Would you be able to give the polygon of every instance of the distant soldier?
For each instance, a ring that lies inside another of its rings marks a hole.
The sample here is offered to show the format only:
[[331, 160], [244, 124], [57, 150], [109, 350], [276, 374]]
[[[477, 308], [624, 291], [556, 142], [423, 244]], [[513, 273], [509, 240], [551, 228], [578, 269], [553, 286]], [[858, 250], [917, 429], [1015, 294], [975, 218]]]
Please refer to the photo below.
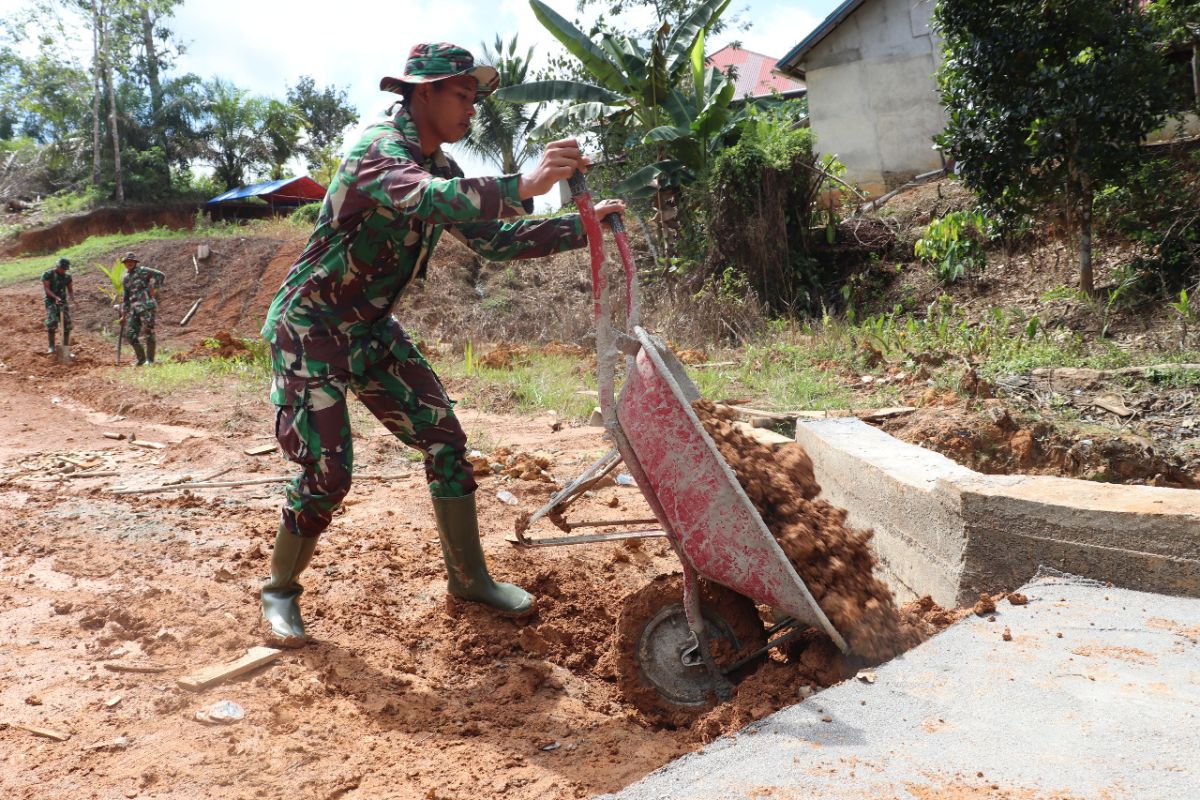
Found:
[[[126, 270], [123, 281], [124, 290], [121, 319], [126, 323], [126, 337], [133, 349], [139, 365], [154, 363], [156, 349], [155, 324], [157, 303], [156, 295], [165, 278], [163, 272], [139, 265], [139, 260], [133, 251], [121, 258]], [[145, 348], [138, 339], [144, 336]]]
[[[465, 456], [466, 437], [439, 378], [392, 314], [395, 303], [413, 282], [421, 277], [443, 231], [486, 258], [500, 260], [535, 258], [586, 246], [587, 240], [578, 214], [524, 220], [522, 201], [544, 193], [588, 164], [574, 139], [549, 143], [537, 165], [529, 173], [467, 179], [440, 147], [464, 138], [479, 101], [498, 87], [498, 72], [490, 66], [476, 66], [470, 52], [450, 44], [420, 44], [412, 49], [403, 76], [383, 78], [380, 89], [404, 95], [402, 106], [393, 117], [369, 128], [351, 149], [332, 180], [309, 244], [294, 264], [270, 307], [262, 333], [272, 346], [276, 435], [286, 456], [301, 467], [303, 473], [288, 486], [268, 579], [261, 591], [263, 612], [278, 643], [297, 647], [307, 641], [298, 601], [302, 588], [297, 578], [309, 565], [319, 537], [351, 487], [352, 445], [347, 399], [352, 392], [402, 442], [422, 452], [451, 593], [460, 599], [481, 602], [504, 614], [523, 615], [533, 612], [534, 597], [513, 584], [494, 581], [488, 573], [479, 537], [472, 466]], [[601, 218], [624, 210], [620, 201], [603, 201], [595, 208]]]
[[45, 316], [44, 322], [48, 336], [48, 354], [56, 354], [56, 331], [61, 319], [63, 330], [62, 344], [65, 350], [68, 346], [72, 327], [69, 302], [73, 302], [73, 280], [69, 272], [70, 262], [65, 258], [60, 258], [52, 269], [46, 271], [41, 275], [44, 290]]

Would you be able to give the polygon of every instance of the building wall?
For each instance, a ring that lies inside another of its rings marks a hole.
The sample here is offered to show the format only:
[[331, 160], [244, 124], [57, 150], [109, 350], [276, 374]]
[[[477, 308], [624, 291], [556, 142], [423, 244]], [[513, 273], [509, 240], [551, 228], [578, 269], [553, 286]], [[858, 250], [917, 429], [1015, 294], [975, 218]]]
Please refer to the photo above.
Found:
[[938, 98], [934, 76], [940, 60], [940, 43], [929, 29], [934, 0], [869, 0], [819, 43], [805, 58], [811, 124], [820, 152], [835, 153], [846, 166], [848, 180], [858, 183], [869, 195], [876, 196], [908, 181], [915, 175], [942, 167], [942, 158], [933, 148], [932, 137], [943, 130], [947, 118]]

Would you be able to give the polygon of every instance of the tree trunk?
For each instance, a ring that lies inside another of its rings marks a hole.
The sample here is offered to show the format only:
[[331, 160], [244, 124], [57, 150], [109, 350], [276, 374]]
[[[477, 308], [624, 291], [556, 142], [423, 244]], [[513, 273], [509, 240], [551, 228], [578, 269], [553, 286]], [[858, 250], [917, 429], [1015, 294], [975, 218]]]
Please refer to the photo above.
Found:
[[115, 86], [113, 81], [112, 56], [107, 24], [103, 30], [104, 69], [109, 99], [109, 121], [113, 144], [114, 163], [115, 197], [118, 204], [124, 204], [123, 172], [121, 161], [121, 153], [117, 106], [115, 94]]
[[170, 183], [170, 153], [162, 116], [162, 93], [160, 77], [160, 64], [154, 40], [155, 21], [151, 17], [149, 3], [143, 0], [141, 15], [143, 42], [145, 50], [147, 79], [149, 87], [153, 136], [155, 142], [163, 153], [164, 165], [164, 177], [168, 186]]
[[100, 105], [102, 93], [100, 39], [101, 12], [98, 4], [93, 3], [93, 60], [92, 64], [93, 76], [92, 120], [93, 126], [93, 151], [92, 184], [93, 188], [99, 188], [101, 177], [101, 143], [100, 120]]
[[1193, 78], [1194, 100], [1197, 108], [1200, 108], [1200, 42], [1194, 42], [1193, 47], [1192, 66]]
[[1094, 280], [1092, 260], [1092, 223], [1094, 196], [1090, 186], [1086, 186], [1082, 189], [1080, 208], [1080, 243], [1079, 256], [1080, 278], [1080, 290], [1090, 296], [1095, 294]]

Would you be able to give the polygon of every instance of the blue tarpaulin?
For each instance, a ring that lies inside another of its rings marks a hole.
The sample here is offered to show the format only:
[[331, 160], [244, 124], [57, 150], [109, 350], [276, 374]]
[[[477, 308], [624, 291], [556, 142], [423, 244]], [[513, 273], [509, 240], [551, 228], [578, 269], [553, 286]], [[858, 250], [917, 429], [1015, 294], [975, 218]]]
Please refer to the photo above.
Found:
[[295, 205], [323, 200], [326, 189], [307, 176], [301, 176], [266, 182], [236, 188], [210, 199], [205, 205], [213, 205], [229, 201], [256, 197], [275, 205]]

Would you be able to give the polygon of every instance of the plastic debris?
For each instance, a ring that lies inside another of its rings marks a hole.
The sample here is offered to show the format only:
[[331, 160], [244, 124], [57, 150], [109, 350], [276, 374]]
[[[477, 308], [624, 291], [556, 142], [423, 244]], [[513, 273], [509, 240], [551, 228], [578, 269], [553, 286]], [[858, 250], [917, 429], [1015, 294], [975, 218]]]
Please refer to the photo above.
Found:
[[514, 506], [518, 504], [518, 498], [512, 493], [507, 490], [502, 490], [496, 495], [499, 500], [507, 505]]
[[623, 473], [618, 474], [615, 480], [618, 485], [625, 486], [633, 486], [637, 484], [629, 473], [621, 472]]
[[234, 701], [228, 700], [223, 700], [206, 709], [196, 712], [196, 720], [212, 724], [228, 724], [242, 720], [245, 715], [244, 709]]

